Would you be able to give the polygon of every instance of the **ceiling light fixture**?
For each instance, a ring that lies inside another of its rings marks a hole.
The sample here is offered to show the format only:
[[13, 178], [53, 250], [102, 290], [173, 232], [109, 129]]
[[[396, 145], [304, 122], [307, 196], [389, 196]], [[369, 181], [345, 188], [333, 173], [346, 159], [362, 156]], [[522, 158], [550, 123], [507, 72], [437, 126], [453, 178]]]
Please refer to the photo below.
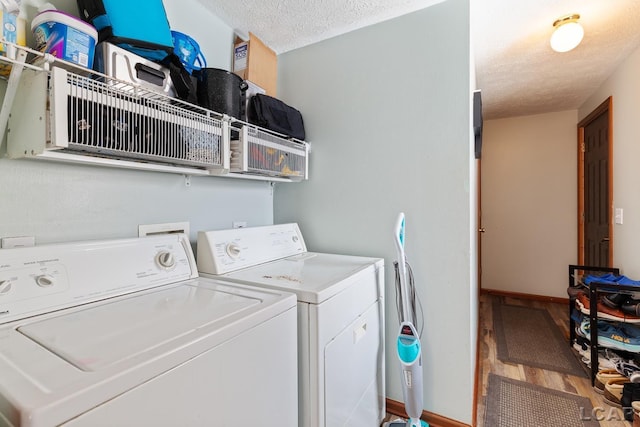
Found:
[[572, 14], [561, 17], [553, 23], [555, 30], [551, 37], [550, 43], [553, 50], [559, 52], [566, 52], [573, 49], [579, 45], [584, 35], [584, 30], [578, 21], [581, 15], [577, 14]]

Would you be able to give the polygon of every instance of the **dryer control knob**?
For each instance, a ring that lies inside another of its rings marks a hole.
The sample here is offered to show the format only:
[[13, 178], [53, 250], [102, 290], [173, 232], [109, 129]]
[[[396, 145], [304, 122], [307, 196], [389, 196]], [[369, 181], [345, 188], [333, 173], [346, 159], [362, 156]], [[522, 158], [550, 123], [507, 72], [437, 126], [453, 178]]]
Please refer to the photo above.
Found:
[[12, 286], [12, 282], [9, 280], [0, 280], [0, 296], [8, 294], [11, 290]]
[[156, 257], [156, 261], [159, 266], [166, 269], [169, 269], [174, 267], [176, 262], [174, 257], [172, 253], [167, 251], [164, 251], [159, 253]]
[[44, 288], [54, 285], [54, 280], [51, 276], [47, 275], [39, 275], [41, 276], [37, 276], [35, 280], [37, 285]]
[[241, 250], [240, 246], [234, 243], [231, 243], [227, 245], [226, 250], [227, 254], [232, 258], [237, 258], [240, 254]]

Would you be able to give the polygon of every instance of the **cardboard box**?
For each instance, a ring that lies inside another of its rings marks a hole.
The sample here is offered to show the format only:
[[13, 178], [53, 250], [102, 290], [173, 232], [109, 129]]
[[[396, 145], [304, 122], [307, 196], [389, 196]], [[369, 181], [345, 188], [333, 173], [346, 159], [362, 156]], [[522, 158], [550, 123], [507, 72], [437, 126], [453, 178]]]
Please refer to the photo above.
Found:
[[237, 38], [234, 48], [233, 72], [241, 77], [245, 80], [249, 80], [264, 89], [267, 95], [276, 97], [277, 89], [277, 57], [275, 53], [253, 34], [249, 33], [250, 38], [247, 42]]

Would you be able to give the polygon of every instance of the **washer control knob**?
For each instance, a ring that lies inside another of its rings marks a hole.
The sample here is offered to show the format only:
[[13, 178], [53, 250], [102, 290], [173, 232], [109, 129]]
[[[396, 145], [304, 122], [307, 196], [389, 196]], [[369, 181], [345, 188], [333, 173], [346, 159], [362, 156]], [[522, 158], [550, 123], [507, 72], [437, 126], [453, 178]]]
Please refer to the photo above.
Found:
[[54, 278], [48, 275], [39, 275], [41, 276], [37, 276], [35, 280], [37, 285], [44, 288], [54, 285]]
[[167, 251], [161, 251], [156, 257], [156, 261], [159, 266], [166, 269], [169, 269], [174, 267], [176, 262], [174, 257], [172, 253]]
[[240, 254], [241, 250], [240, 246], [234, 243], [231, 243], [227, 245], [226, 250], [227, 254], [232, 258], [237, 258]]
[[12, 286], [12, 284], [11, 280], [6, 279], [8, 280], [0, 280], [0, 296], [8, 294], [11, 290]]

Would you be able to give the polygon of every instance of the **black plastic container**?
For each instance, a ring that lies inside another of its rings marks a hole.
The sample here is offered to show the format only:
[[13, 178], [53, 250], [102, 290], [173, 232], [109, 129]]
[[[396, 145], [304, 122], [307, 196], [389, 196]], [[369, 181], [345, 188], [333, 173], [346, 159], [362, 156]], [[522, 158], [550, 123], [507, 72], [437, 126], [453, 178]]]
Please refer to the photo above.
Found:
[[197, 88], [197, 93], [198, 105], [208, 109], [219, 113], [226, 114], [240, 120], [246, 120], [245, 103], [246, 92], [248, 85], [241, 77], [226, 70], [213, 68], [204, 68], [193, 72], [198, 81]]

